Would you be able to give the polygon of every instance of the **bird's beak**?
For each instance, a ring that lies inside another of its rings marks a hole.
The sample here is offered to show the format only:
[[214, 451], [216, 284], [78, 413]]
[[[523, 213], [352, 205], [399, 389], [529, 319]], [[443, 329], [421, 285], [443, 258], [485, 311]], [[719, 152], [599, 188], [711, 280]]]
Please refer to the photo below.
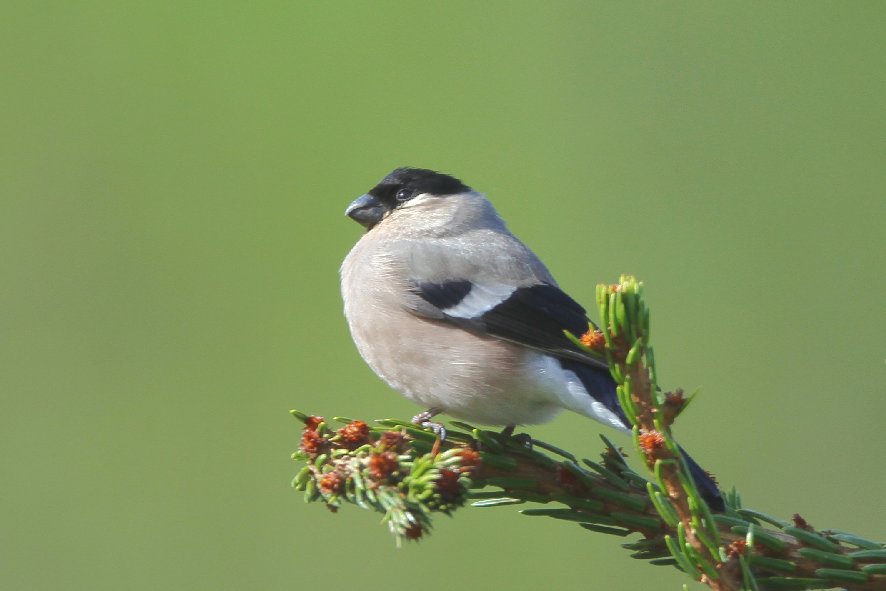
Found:
[[362, 225], [369, 229], [382, 220], [385, 210], [383, 204], [376, 198], [368, 194], [364, 194], [352, 202], [345, 211], [345, 214]]

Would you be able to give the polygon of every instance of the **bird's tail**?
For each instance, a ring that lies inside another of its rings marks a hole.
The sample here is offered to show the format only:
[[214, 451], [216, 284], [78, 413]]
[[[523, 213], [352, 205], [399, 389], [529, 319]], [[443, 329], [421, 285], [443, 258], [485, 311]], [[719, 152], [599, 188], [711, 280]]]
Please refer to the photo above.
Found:
[[704, 499], [712, 511], [719, 512], [725, 512], [725, 504], [721, 492], [711, 476], [698, 464], [680, 447], [680, 451], [701, 497]]
[[[574, 373], [578, 378], [592, 399], [603, 404], [620, 419], [624, 431], [629, 433], [631, 425], [620, 405], [616, 389], [616, 384], [608, 370], [590, 366], [578, 361], [560, 358], [559, 362], [564, 369]], [[685, 451], [680, 448], [683, 458], [701, 496], [707, 503], [712, 511], [725, 512], [725, 504], [720, 491], [710, 475], [697, 464]], [[598, 415], [581, 413], [605, 423]]]

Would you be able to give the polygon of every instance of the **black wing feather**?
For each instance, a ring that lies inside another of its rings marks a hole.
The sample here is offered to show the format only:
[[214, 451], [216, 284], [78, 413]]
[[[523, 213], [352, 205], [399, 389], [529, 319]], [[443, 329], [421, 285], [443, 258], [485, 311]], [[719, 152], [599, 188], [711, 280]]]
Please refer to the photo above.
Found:
[[577, 336], [584, 334], [588, 329], [590, 322], [583, 307], [557, 287], [547, 284], [539, 284], [518, 289], [506, 300], [481, 317], [490, 334], [536, 347], [543, 348], [546, 343], [555, 344], [560, 348], [569, 342], [570, 349], [576, 346], [561, 332], [565, 329]]
[[567, 330], [575, 336], [583, 335], [591, 325], [583, 307], [556, 286], [544, 283], [518, 288], [505, 299], [481, 315], [471, 318], [447, 315], [447, 310], [452, 309], [468, 296], [473, 286], [470, 281], [453, 281], [441, 283], [423, 283], [412, 286], [413, 292], [443, 312], [445, 321], [475, 333], [499, 338], [547, 352], [555, 356], [573, 359], [608, 371], [608, 366], [603, 359], [592, 356], [574, 344], [562, 331]]
[[414, 285], [412, 290], [426, 301], [440, 309], [445, 313], [445, 310], [454, 307], [462, 301], [471, 292], [472, 284], [470, 281], [453, 281], [442, 283], [422, 283]]

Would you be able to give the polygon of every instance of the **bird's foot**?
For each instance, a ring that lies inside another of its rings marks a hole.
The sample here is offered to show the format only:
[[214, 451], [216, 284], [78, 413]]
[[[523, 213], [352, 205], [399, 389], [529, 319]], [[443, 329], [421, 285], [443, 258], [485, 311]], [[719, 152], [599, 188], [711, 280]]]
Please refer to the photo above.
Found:
[[527, 433], [514, 434], [515, 425], [508, 425], [501, 432], [501, 436], [510, 437], [528, 449], [532, 449], [532, 437]]
[[430, 419], [441, 413], [443, 409], [432, 408], [417, 415], [412, 418], [411, 422], [425, 428], [430, 428], [441, 441], [445, 441], [446, 437], [446, 429], [442, 423], [431, 421]]

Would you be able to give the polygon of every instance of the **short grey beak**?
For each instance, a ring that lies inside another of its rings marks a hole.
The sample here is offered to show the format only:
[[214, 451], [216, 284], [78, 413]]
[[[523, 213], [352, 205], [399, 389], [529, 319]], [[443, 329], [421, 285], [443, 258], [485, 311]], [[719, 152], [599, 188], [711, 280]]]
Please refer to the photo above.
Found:
[[345, 211], [345, 215], [350, 217], [362, 225], [369, 229], [382, 220], [385, 210], [383, 204], [376, 198], [368, 194], [364, 194], [352, 202]]

